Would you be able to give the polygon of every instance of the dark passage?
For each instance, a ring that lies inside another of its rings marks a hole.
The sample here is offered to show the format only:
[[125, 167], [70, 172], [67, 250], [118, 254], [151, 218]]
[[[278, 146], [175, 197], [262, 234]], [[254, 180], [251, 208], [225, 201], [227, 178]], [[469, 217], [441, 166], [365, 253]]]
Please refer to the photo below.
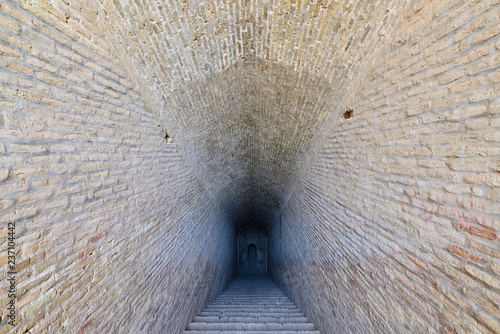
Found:
[[309, 320], [267, 275], [268, 251], [268, 239], [265, 230], [254, 224], [249, 224], [238, 233], [238, 262], [239, 276], [229, 285], [227, 289], [202, 311], [186, 329], [185, 334], [217, 334], [227, 333], [235, 334], [239, 333], [252, 334], [278, 333], [283, 334], [289, 333], [312, 334], [320, 334]]
[[249, 269], [255, 269], [257, 266], [257, 250], [256, 246], [252, 244], [248, 246], [248, 265]]
[[240, 276], [263, 276], [267, 275], [268, 255], [267, 235], [265, 231], [255, 224], [250, 224], [243, 228], [238, 235], [238, 271]]

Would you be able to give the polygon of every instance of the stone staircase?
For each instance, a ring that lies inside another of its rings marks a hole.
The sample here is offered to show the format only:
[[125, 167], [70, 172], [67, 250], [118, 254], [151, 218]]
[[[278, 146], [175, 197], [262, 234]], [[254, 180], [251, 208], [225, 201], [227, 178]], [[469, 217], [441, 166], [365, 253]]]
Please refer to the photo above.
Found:
[[229, 285], [229, 287], [201, 312], [188, 327], [184, 334], [259, 334], [269, 334], [273, 333], [286, 334], [320, 334], [304, 315], [268, 277], [239, 277]]

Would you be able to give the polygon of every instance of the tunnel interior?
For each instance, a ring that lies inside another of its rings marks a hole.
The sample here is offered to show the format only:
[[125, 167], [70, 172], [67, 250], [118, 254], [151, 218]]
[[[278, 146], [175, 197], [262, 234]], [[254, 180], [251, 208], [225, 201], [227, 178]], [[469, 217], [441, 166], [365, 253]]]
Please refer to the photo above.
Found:
[[0, 11], [0, 262], [6, 269], [12, 255], [15, 259], [13, 283], [5, 270], [0, 273], [1, 333], [180, 333], [239, 276], [269, 277], [322, 333], [500, 333], [500, 111], [500, 3], [492, 0], [391, 0], [369, 1], [335, 0], [229, 0], [201, 1], [115, 0], [1, 0]]

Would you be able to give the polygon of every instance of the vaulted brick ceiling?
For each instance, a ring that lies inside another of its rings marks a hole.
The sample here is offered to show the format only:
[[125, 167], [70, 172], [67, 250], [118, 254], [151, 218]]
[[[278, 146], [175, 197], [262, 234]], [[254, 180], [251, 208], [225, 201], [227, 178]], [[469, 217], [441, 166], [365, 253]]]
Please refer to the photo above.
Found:
[[362, 68], [372, 63], [396, 17], [406, 6], [406, 0], [366, 1], [232, 1], [137, 1], [117, 0], [107, 6], [116, 6], [117, 11], [108, 11], [103, 6], [98, 12], [102, 30], [116, 46], [115, 54], [122, 55], [131, 75], [144, 84], [142, 97], [158, 111], [158, 117], [168, 132], [181, 147], [209, 191], [221, 204], [236, 224], [243, 224], [251, 220], [264, 224], [273, 217], [313, 159], [327, 130], [333, 127], [348, 106], [343, 105], [344, 97], [358, 88]]

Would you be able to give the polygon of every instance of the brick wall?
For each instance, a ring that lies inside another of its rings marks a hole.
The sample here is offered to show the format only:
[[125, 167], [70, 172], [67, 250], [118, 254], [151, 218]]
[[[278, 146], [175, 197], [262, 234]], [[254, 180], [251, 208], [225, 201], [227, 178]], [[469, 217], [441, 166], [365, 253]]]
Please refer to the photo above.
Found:
[[[275, 276], [315, 323], [326, 333], [346, 332], [359, 333], [498, 333], [500, 329], [500, 278], [499, 143], [500, 116], [499, 91], [500, 40], [499, 35], [499, 5], [492, 1], [421, 1], [411, 5], [396, 26], [389, 42], [376, 54], [373, 62], [359, 69], [360, 74], [337, 110], [337, 125], [329, 136], [302, 185], [283, 209], [282, 222], [274, 228], [273, 250], [280, 252], [275, 259]], [[346, 109], [353, 109], [353, 117], [345, 120], [342, 116]]]
[[[232, 273], [235, 246], [234, 233], [199, 181], [194, 177], [176, 143], [167, 143], [165, 132], [111, 55], [105, 43], [85, 20], [73, 21], [79, 14], [76, 8], [68, 8], [61, 21], [56, 21], [58, 11], [49, 5], [34, 8], [25, 3], [26, 10], [16, 3], [5, 1], [0, 6], [0, 217], [1, 255], [0, 304], [2, 316], [0, 332], [29, 333], [130, 333], [179, 332], [203, 306], [223, 288]], [[8, 223], [15, 223], [17, 280], [16, 327], [7, 324], [8, 283], [6, 277]]]

